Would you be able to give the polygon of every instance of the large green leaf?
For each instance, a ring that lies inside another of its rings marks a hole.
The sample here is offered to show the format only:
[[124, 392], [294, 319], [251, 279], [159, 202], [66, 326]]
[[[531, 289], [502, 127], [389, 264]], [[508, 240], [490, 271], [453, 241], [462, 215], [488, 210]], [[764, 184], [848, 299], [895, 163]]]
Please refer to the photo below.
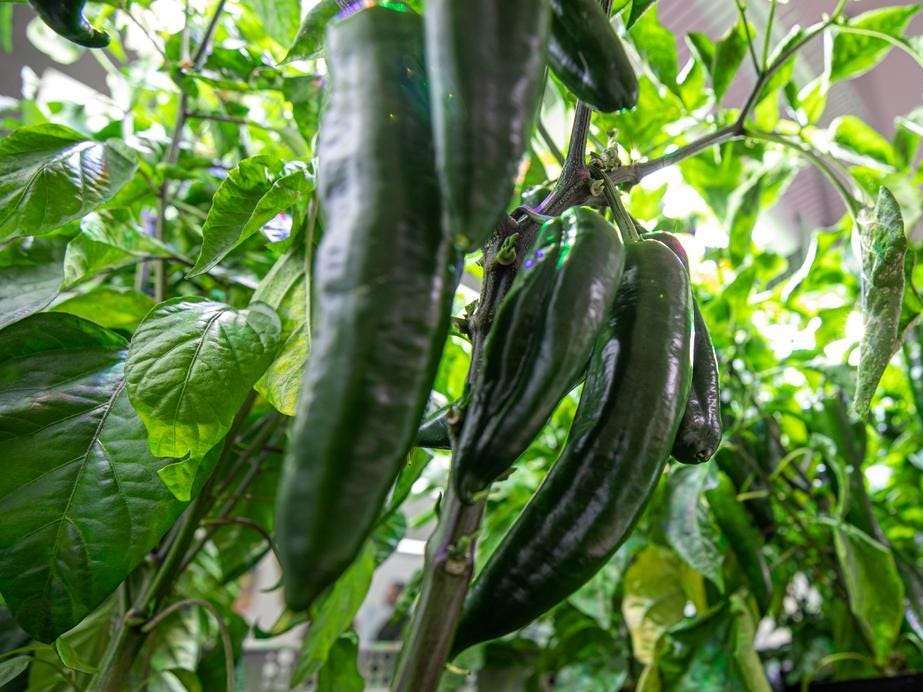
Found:
[[890, 143], [879, 133], [856, 116], [848, 115], [837, 118], [830, 126], [833, 142], [856, 155], [870, 159], [875, 162], [891, 166], [896, 164], [896, 154]]
[[303, 165], [288, 165], [283, 169], [277, 161], [267, 156], [258, 156], [243, 160], [229, 173], [216, 192], [202, 231], [203, 242], [200, 254], [190, 272], [191, 277], [206, 272], [217, 264], [238, 245], [258, 231], [268, 222], [281, 212], [291, 207], [309, 193], [313, 186], [309, 173]]
[[[866, 35], [838, 32], [834, 38], [831, 52], [830, 79], [834, 82], [856, 76], [867, 71], [876, 65], [885, 57], [892, 46], [884, 39]], [[849, 26], [881, 33], [894, 37], [900, 38], [911, 19], [922, 7], [918, 2], [903, 5], [873, 9], [848, 20]]]
[[295, 238], [292, 246], [274, 265], [266, 275], [254, 293], [253, 300], [264, 303], [275, 309], [280, 316], [282, 329], [281, 337], [283, 344], [276, 358], [255, 386], [256, 390], [280, 412], [293, 417], [301, 389], [302, 376], [309, 349], [310, 337], [309, 324], [308, 261], [304, 235]]
[[122, 289], [111, 286], [103, 285], [88, 292], [75, 295], [55, 305], [53, 311], [72, 314], [94, 322], [109, 329], [119, 329], [134, 330], [155, 305], [154, 301], [146, 294], [130, 289]]
[[846, 584], [850, 608], [859, 623], [862, 632], [879, 662], [885, 662], [899, 633], [904, 614], [904, 586], [891, 552], [885, 547], [855, 527], [847, 524], [841, 524], [833, 529], [837, 556]]
[[700, 690], [739, 690], [743, 692], [770, 692], [770, 687], [753, 644], [755, 622], [742, 597], [735, 593], [730, 599], [695, 621], [677, 625], [664, 635], [655, 665], [645, 671], [645, 677], [657, 679], [657, 686], [644, 688], [668, 692], [696, 692]]
[[357, 664], [358, 652], [358, 638], [355, 632], [350, 631], [340, 636], [330, 649], [327, 661], [318, 673], [316, 688], [317, 692], [362, 692], [365, 688], [365, 683], [359, 672]]
[[124, 393], [123, 369], [128, 345], [120, 336], [75, 316], [51, 313], [34, 315], [0, 332], [0, 457], [8, 463], [0, 478], [0, 588], [19, 623], [39, 640], [50, 641], [79, 622], [105, 599], [157, 543], [182, 509], [158, 480], [156, 472], [165, 463], [148, 453], [145, 430]]
[[623, 617], [631, 635], [634, 655], [641, 663], [650, 663], [653, 659], [655, 648], [662, 633], [682, 620], [686, 604], [690, 599], [684, 584], [689, 579], [684, 573], [684, 566], [674, 553], [660, 546], [652, 545], [640, 551], [625, 573], [622, 606]]
[[308, 13], [303, 20], [296, 38], [285, 59], [286, 62], [301, 59], [308, 59], [316, 57], [322, 49], [326, 26], [328, 22], [341, 10], [336, 0], [320, 0]]
[[354, 562], [319, 602], [311, 610], [311, 623], [304, 639], [291, 681], [293, 687], [304, 683], [324, 665], [332, 648], [340, 637], [350, 626], [355, 615], [367, 594], [376, 565], [373, 544], [369, 542]]
[[250, 0], [250, 4], [261, 20], [267, 34], [284, 47], [288, 47], [299, 28], [301, 5], [300, 0]]
[[722, 555], [716, 545], [717, 531], [710, 522], [702, 503], [709, 468], [706, 464], [696, 466], [681, 466], [673, 470], [668, 481], [668, 491], [669, 495], [666, 522], [666, 530], [667, 540], [679, 556], [694, 569], [712, 581], [720, 590], [724, 589], [722, 573]]
[[657, 15], [657, 6], [641, 14], [632, 27], [629, 34], [635, 47], [644, 59], [660, 83], [677, 94], [678, 59], [676, 41], [674, 34], [661, 24]]
[[71, 287], [98, 274], [133, 264], [147, 258], [165, 258], [171, 255], [170, 251], [161, 243], [151, 236], [144, 234], [134, 226], [104, 218], [92, 213], [80, 222], [80, 233], [69, 242], [64, 261], [64, 286]]
[[900, 345], [900, 322], [905, 282], [904, 270], [908, 244], [898, 202], [887, 188], [881, 186], [875, 209], [871, 218], [861, 218], [858, 229], [859, 243], [861, 247], [861, 278], [864, 333], [860, 347], [860, 357], [853, 408], [857, 415], [864, 417], [868, 412], [871, 401], [889, 361]]
[[0, 255], [0, 330], [5, 327], [45, 308], [57, 295], [63, 279], [63, 258], [60, 245], [56, 243], [41, 243], [37, 240], [28, 245], [8, 249]]
[[236, 310], [224, 304], [197, 297], [178, 297], [162, 303], [151, 312], [134, 333], [126, 368], [127, 391], [132, 403], [147, 427], [151, 451], [158, 456], [185, 457], [201, 457], [227, 433], [239, 408], [253, 386], [272, 361], [278, 348], [281, 327], [278, 316], [267, 306], [256, 304], [245, 310]]
[[731, 199], [731, 207], [728, 214], [728, 223], [729, 241], [728, 252], [733, 266], [739, 266], [750, 253], [752, 242], [752, 234], [761, 210], [759, 202], [761, 197], [763, 181], [762, 177], [756, 177], [747, 182], [745, 187], [735, 192]]
[[112, 197], [132, 176], [137, 165], [134, 153], [119, 141], [100, 142], [87, 139], [77, 132], [61, 125], [44, 124], [20, 128], [0, 141], [0, 238], [43, 234], [85, 215]]
[[717, 43], [701, 32], [690, 32], [687, 36], [687, 41], [697, 62], [705, 67], [711, 80], [716, 101], [720, 101], [733, 81], [742, 62], [747, 53], [747, 30], [752, 38], [757, 33], [754, 27], [740, 21], [730, 27], [726, 33]]

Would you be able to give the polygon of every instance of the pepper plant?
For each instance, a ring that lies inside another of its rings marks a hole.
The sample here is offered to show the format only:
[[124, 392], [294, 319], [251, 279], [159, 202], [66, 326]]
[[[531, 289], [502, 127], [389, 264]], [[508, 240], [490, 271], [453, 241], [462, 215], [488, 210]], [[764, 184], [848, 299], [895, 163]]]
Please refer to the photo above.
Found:
[[[830, 90], [875, 68], [892, 52], [923, 67], [923, 42], [907, 30], [920, 5], [836, 1], [810, 26], [781, 27], [778, 0], [728, 0], [736, 17], [723, 34], [676, 36], [659, 21], [657, 0], [507, 2], [313, 2], [250, 0], [32, 2], [29, 41], [62, 63], [87, 53], [103, 67], [109, 92], [74, 96], [56, 74], [24, 72], [22, 98], [0, 101], [0, 688], [6, 690], [238, 689], [246, 637], [272, 640], [307, 622], [290, 683], [332, 690], [363, 689], [352, 622], [377, 570], [411, 527], [432, 526], [424, 564], [397, 607], [406, 622], [394, 690], [451, 689], [515, 669], [522, 689], [758, 690], [819, 680], [886, 676], [923, 670], [923, 267], [916, 264], [923, 203], [923, 107], [900, 116], [885, 134], [853, 115], [825, 117]], [[817, 169], [841, 202], [842, 216], [823, 228], [780, 229], [773, 208], [804, 169]], [[673, 445], [701, 359], [694, 341], [706, 328], [715, 351], [713, 438]], [[281, 558], [287, 608], [275, 623], [249, 622], [234, 605], [250, 572], [273, 552]], [[606, 463], [636, 471], [614, 442], [623, 433], [650, 462], [643, 482], [605, 483]], [[13, 3], [0, 0], [0, 49], [10, 52]], [[610, 382], [604, 376], [620, 349], [631, 355], [626, 374]], [[827, 50], [813, 73], [801, 51], [823, 41]], [[601, 503], [613, 509], [600, 524], [583, 517]], [[564, 333], [551, 361], [533, 355]], [[571, 575], [540, 595], [545, 573]], [[597, 307], [580, 281], [598, 276]], [[652, 317], [665, 301], [673, 312], [663, 325]], [[492, 632], [501, 604], [516, 612]], [[647, 348], [624, 346], [643, 332]]]

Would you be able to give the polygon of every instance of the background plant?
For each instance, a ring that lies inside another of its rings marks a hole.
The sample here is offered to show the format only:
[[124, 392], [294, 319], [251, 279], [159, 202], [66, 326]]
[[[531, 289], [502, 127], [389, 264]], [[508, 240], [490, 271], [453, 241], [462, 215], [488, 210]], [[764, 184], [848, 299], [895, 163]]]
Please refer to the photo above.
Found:
[[[91, 20], [113, 37], [108, 50], [93, 53], [107, 69], [114, 98], [83, 104], [33, 89], [3, 113], [0, 170], [0, 455], [8, 469], [0, 480], [0, 681], [23, 689], [121, 688], [126, 679], [153, 687], [224, 689], [252, 625], [232, 609], [242, 576], [272, 548], [272, 520], [280, 451], [310, 345], [310, 258], [324, 227], [315, 202], [312, 153], [323, 99], [323, 27], [338, 7], [323, 0], [301, 21], [299, 2], [189, 2], [183, 28], [170, 32], [147, 1], [90, 5]], [[830, 86], [873, 68], [891, 50], [905, 51], [923, 65], [921, 38], [903, 33], [918, 6], [912, 3], [863, 13], [862, 3], [831, 2], [830, 14], [783, 37], [742, 19], [720, 38], [691, 33], [692, 60], [679, 66], [675, 38], [658, 22], [656, 2], [617, 2], [613, 16], [640, 69], [640, 105], [619, 115], [589, 114], [551, 77], [519, 189], [525, 202], [549, 214], [603, 198], [586, 165], [593, 160], [625, 191], [628, 208], [648, 229], [716, 231], [683, 237], [693, 256], [694, 284], [722, 363], [726, 436], [716, 459], [705, 467], [671, 467], [633, 537], [592, 582], [522, 634], [472, 650], [455, 663], [460, 671], [516, 666], [536, 684], [550, 679], [565, 689], [612, 689], [616, 683], [651, 689], [705, 689], [715, 679], [764, 690], [767, 678], [790, 681], [896, 673], [923, 668], [923, 566], [920, 556], [923, 445], [923, 330], [913, 324], [922, 309], [914, 287], [923, 285], [910, 240], [923, 210], [919, 109], [899, 119], [890, 140], [851, 115], [820, 127]], [[295, 675], [296, 683], [316, 674], [333, 690], [359, 685], [350, 624], [375, 571], [411, 523], [431, 520], [448, 468], [445, 454], [417, 449], [398, 480], [378, 531], [349, 571], [309, 614], [287, 613], [265, 637], [310, 619]], [[514, 268], [490, 260], [529, 244], [529, 226], [503, 228], [481, 255], [470, 255], [456, 302], [457, 329], [447, 343], [432, 399], [434, 409], [461, 396], [469, 363]], [[813, 229], [803, 245], [785, 252], [753, 235], [757, 221], [805, 166], [818, 166], [841, 196], [846, 213], [832, 228]], [[508, 479], [495, 485], [487, 501], [476, 559], [481, 566], [562, 447], [576, 402], [569, 397]], [[824, 71], [808, 84], [796, 83], [793, 65], [803, 44], [825, 40], [830, 44]], [[757, 86], [744, 104], [726, 104], [729, 85], [744, 70], [755, 71]], [[889, 292], [873, 282], [875, 259], [893, 269], [897, 257], [903, 286]], [[680, 218], [664, 214], [663, 200], [680, 188], [698, 202]], [[434, 500], [427, 517], [406, 517], [400, 507], [422, 495]], [[884, 185], [897, 201], [880, 204], [882, 224], [870, 212]], [[573, 123], [567, 141], [549, 134], [548, 122]], [[851, 408], [872, 398], [867, 424], [857, 423]], [[37, 40], [49, 51], [75, 50], [47, 35]], [[0, 40], [8, 33], [10, 4], [1, 3]], [[772, 636], [754, 651], [757, 623]], [[669, 188], [650, 179], [670, 170]], [[481, 285], [481, 309], [469, 307]]]

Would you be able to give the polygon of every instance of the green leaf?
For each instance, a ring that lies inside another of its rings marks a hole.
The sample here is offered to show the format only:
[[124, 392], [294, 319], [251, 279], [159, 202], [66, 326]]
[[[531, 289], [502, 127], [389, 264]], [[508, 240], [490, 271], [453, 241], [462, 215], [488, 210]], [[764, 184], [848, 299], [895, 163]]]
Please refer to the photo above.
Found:
[[818, 122], [826, 109], [828, 95], [831, 85], [828, 74], [824, 73], [804, 86], [798, 93], [798, 109], [801, 116], [808, 125]]
[[48, 642], [72, 627], [95, 609], [154, 547], [182, 509], [155, 476], [163, 462], [148, 453], [145, 430], [125, 396], [123, 373], [128, 344], [118, 335], [69, 314], [36, 314], [0, 332], [0, 457], [10, 462], [7, 471], [0, 475], [0, 587], [17, 621], [37, 639]]
[[687, 36], [687, 42], [694, 57], [699, 62], [707, 69], [709, 76], [713, 75], [716, 48], [714, 42], [706, 34], [699, 32], [690, 32]]
[[[32, 656], [17, 656], [0, 661], [0, 688], [16, 678], [28, 668], [32, 661]], [[0, 5], [0, 11], [5, 6]]]
[[375, 568], [374, 549], [370, 541], [354, 562], [333, 586], [311, 610], [311, 618], [290, 683], [293, 687], [303, 684], [313, 675], [319, 671], [326, 662], [331, 649], [340, 637], [350, 626], [369, 589]]
[[103, 285], [85, 293], [76, 295], [54, 306], [54, 311], [72, 314], [94, 322], [104, 327], [112, 329], [122, 329], [133, 331], [154, 306], [154, 301], [146, 294], [130, 289], [126, 289]]
[[688, 579], [684, 574], [684, 566], [673, 552], [659, 546], [651, 545], [640, 552], [625, 573], [622, 613], [631, 636], [634, 656], [642, 663], [650, 663], [653, 659], [655, 647], [662, 633], [683, 619], [684, 610], [689, 599], [683, 583]]
[[901, 168], [911, 168], [915, 161], [923, 135], [923, 107], [919, 107], [905, 117], [896, 118], [896, 130], [892, 145]]
[[338, 638], [330, 649], [327, 661], [318, 673], [316, 688], [317, 692], [362, 692], [365, 688], [365, 683], [359, 672], [357, 663], [358, 655], [358, 638], [355, 632], [349, 631]]
[[752, 233], [761, 210], [760, 202], [762, 191], [763, 178], [759, 176], [752, 180], [732, 197], [731, 208], [729, 212], [728, 228], [729, 236], [729, 254], [734, 267], [739, 266], [750, 253], [752, 242]]
[[[733, 80], [748, 50], [747, 33], [748, 27], [740, 20], [736, 25], [732, 26], [724, 36], [715, 44], [714, 61], [712, 69], [712, 79], [716, 100], [720, 102]], [[750, 36], [756, 36], [755, 28], [749, 26]]]
[[855, 527], [847, 524], [838, 524], [834, 530], [835, 547], [841, 570], [845, 579], [850, 608], [856, 619], [878, 662], [883, 663], [889, 656], [899, 633], [904, 614], [904, 586], [892, 555], [888, 549]]
[[315, 58], [322, 50], [326, 26], [328, 22], [336, 16], [340, 9], [336, 0], [320, 0], [308, 13], [303, 20], [298, 33], [284, 61], [289, 62], [294, 60]]
[[[887, 54], [892, 46], [886, 40], [875, 37], [842, 32], [837, 32], [833, 41], [831, 54], [830, 79], [835, 82], [862, 74], [877, 65]], [[847, 22], [849, 26], [878, 32], [900, 38], [912, 18], [922, 7], [917, 2], [904, 5], [874, 9], [852, 18]]]
[[250, 0], [250, 4], [254, 11], [260, 19], [267, 34], [281, 45], [285, 47], [289, 46], [298, 31], [301, 11], [301, 5], [300, 0]]
[[63, 254], [60, 247], [56, 244], [39, 247], [37, 242], [33, 242], [29, 247], [11, 249], [0, 255], [0, 330], [43, 309], [57, 296], [63, 277]]
[[757, 654], [753, 647], [753, 636], [755, 632], [755, 620], [741, 597], [735, 593], [730, 599], [695, 621], [677, 625], [665, 634], [656, 660], [656, 677], [659, 684], [658, 690], [739, 690], [749, 692], [770, 692], [770, 687]]
[[724, 218], [733, 194], [741, 185], [743, 181], [744, 168], [737, 143], [731, 143], [705, 151], [680, 163], [680, 169], [686, 182], [698, 192], [719, 218]]
[[278, 348], [281, 328], [278, 316], [269, 307], [256, 304], [245, 310], [236, 310], [226, 305], [198, 297], [178, 297], [158, 305], [139, 326], [133, 338], [126, 367], [127, 390], [131, 401], [148, 430], [150, 450], [156, 455], [179, 458], [188, 455], [199, 458], [223, 438], [250, 390], [272, 361]]
[[678, 60], [676, 43], [674, 34], [659, 22], [656, 5], [650, 10], [643, 13], [636, 21], [629, 32], [633, 44], [659, 81], [659, 82], [678, 95], [677, 79], [678, 71]]
[[637, 185], [632, 188], [629, 196], [628, 207], [630, 212], [634, 217], [643, 221], [652, 220], [661, 216], [663, 199], [667, 189], [667, 185], [665, 184], [657, 188], [649, 190]]
[[[627, 6], [627, 17], [625, 20], [625, 25], [626, 29], [631, 29], [632, 27], [651, 5], [653, 5], [656, 0], [631, 0]], [[622, 13], [625, 13], [624, 8]]]
[[253, 295], [252, 301], [264, 303], [275, 309], [280, 317], [282, 346], [275, 359], [255, 386], [256, 390], [280, 412], [289, 416], [294, 416], [301, 389], [302, 375], [309, 350], [310, 341], [308, 275], [308, 260], [304, 235], [300, 234], [294, 239], [291, 247], [273, 266], [263, 279]]
[[900, 345], [900, 322], [905, 282], [904, 267], [908, 244], [898, 202], [887, 188], [881, 187], [872, 218], [861, 218], [858, 227], [858, 234], [861, 251], [861, 302], [864, 327], [853, 407], [853, 412], [861, 418], [867, 415], [871, 401], [890, 359]]
[[387, 505], [382, 514], [386, 516], [397, 510], [409, 496], [413, 485], [423, 472], [433, 457], [431, 453], [424, 449], [416, 447], [409, 454], [407, 463], [402, 469], [395, 483]]
[[71, 287], [98, 274], [133, 264], [147, 258], [165, 258], [171, 256], [171, 252], [161, 243], [152, 237], [141, 233], [135, 226], [113, 221], [108, 221], [95, 214], [91, 214], [81, 221], [79, 234], [68, 243], [64, 261], [64, 287]]
[[195, 276], [206, 272], [217, 264], [238, 245], [258, 231], [268, 222], [281, 212], [291, 207], [313, 189], [313, 183], [306, 168], [301, 165], [291, 165], [281, 170], [276, 161], [265, 155], [242, 160], [228, 175], [218, 188], [202, 230], [203, 242], [200, 254], [188, 275]]
[[0, 239], [46, 233], [85, 215], [113, 197], [132, 176], [137, 166], [135, 154], [120, 141], [99, 142], [87, 139], [77, 132], [61, 125], [43, 124], [20, 128], [0, 141]]
[[737, 498], [736, 491], [731, 480], [722, 472], [718, 471], [716, 475], [709, 479], [705, 493], [710, 509], [727, 543], [734, 554], [749, 584], [750, 589], [763, 613], [769, 609], [772, 592], [772, 583], [769, 567], [763, 554], [763, 540], [743, 505]]
[[668, 480], [668, 505], [666, 517], [666, 534], [668, 543], [685, 562], [715, 584], [720, 591], [724, 590], [722, 571], [722, 556], [716, 545], [717, 532], [710, 522], [702, 504], [706, 480], [710, 469], [707, 465], [675, 467]]
[[837, 118], [830, 126], [833, 142], [847, 150], [860, 156], [888, 166], [894, 166], [896, 162], [896, 154], [890, 143], [879, 133], [856, 116], [848, 115]]

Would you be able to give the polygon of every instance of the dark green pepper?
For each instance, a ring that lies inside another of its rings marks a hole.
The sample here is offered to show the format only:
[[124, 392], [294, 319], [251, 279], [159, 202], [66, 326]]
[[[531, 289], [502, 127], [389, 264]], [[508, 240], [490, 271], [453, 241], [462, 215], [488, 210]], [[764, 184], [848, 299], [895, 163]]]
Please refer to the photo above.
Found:
[[415, 442], [415, 446], [433, 449], [451, 449], [452, 445], [448, 419], [448, 411], [445, 409], [440, 409], [423, 421], [418, 430]]
[[473, 586], [465, 606], [454, 645], [455, 652], [523, 627], [582, 586], [611, 558], [638, 520], [661, 475], [682, 416], [691, 381], [692, 309], [688, 275], [675, 255], [663, 245], [652, 240], [628, 244], [625, 271], [607, 324], [600, 336], [590, 360], [585, 385], [565, 449], [543, 483], [494, 552]]
[[[698, 464], [709, 460], [717, 450], [722, 438], [722, 424], [720, 412], [720, 392], [717, 360], [708, 329], [697, 303], [693, 299], [694, 329], [693, 360], [693, 382], [682, 423], [673, 446], [672, 455], [677, 461], [686, 464]], [[671, 234], [662, 232], [644, 234], [645, 238], [662, 242], [677, 254], [688, 271], [688, 258], [680, 241]]]
[[90, 48], [102, 48], [109, 44], [110, 38], [108, 34], [93, 27], [85, 18], [83, 12], [87, 0], [28, 0], [47, 26], [56, 33], [79, 45]]
[[733, 483], [727, 475], [719, 472], [713, 486], [706, 489], [705, 494], [713, 515], [722, 533], [726, 538], [748, 582], [761, 613], [766, 613], [769, 608], [772, 595], [772, 583], [768, 564], [762, 551], [763, 543], [761, 535], [751, 521], [749, 515], [737, 498], [737, 493]]
[[612, 27], [598, 0], [552, 0], [552, 24], [549, 45], [549, 62], [554, 73], [580, 100], [598, 110], [608, 112], [634, 107], [637, 101], [638, 82], [622, 43]]
[[477, 249], [489, 237], [510, 201], [520, 161], [530, 141], [531, 128], [540, 99], [544, 75], [547, 36], [550, 23], [549, 0], [428, 0], [425, 10], [427, 61], [432, 93], [434, 130], [446, 225], [463, 250]]
[[510, 468], [518, 456], [529, 446], [557, 405], [584, 370], [600, 329], [606, 320], [620, 280], [624, 264], [624, 248], [619, 233], [600, 214], [588, 208], [575, 208], [544, 224], [514, 283], [498, 310], [486, 342], [455, 449], [454, 476], [459, 497], [466, 502]]
[[447, 333], [456, 263], [450, 237], [440, 229], [439, 198], [424, 68], [422, 19], [416, 14], [373, 6], [334, 23], [327, 31], [327, 62], [330, 73], [330, 94], [318, 141], [318, 190], [327, 225], [315, 265], [315, 329], [301, 397], [289, 441], [281, 484], [277, 526], [288, 606], [296, 610], [305, 608], [351, 564], [373, 527], [391, 485], [403, 465], [424, 410]]

